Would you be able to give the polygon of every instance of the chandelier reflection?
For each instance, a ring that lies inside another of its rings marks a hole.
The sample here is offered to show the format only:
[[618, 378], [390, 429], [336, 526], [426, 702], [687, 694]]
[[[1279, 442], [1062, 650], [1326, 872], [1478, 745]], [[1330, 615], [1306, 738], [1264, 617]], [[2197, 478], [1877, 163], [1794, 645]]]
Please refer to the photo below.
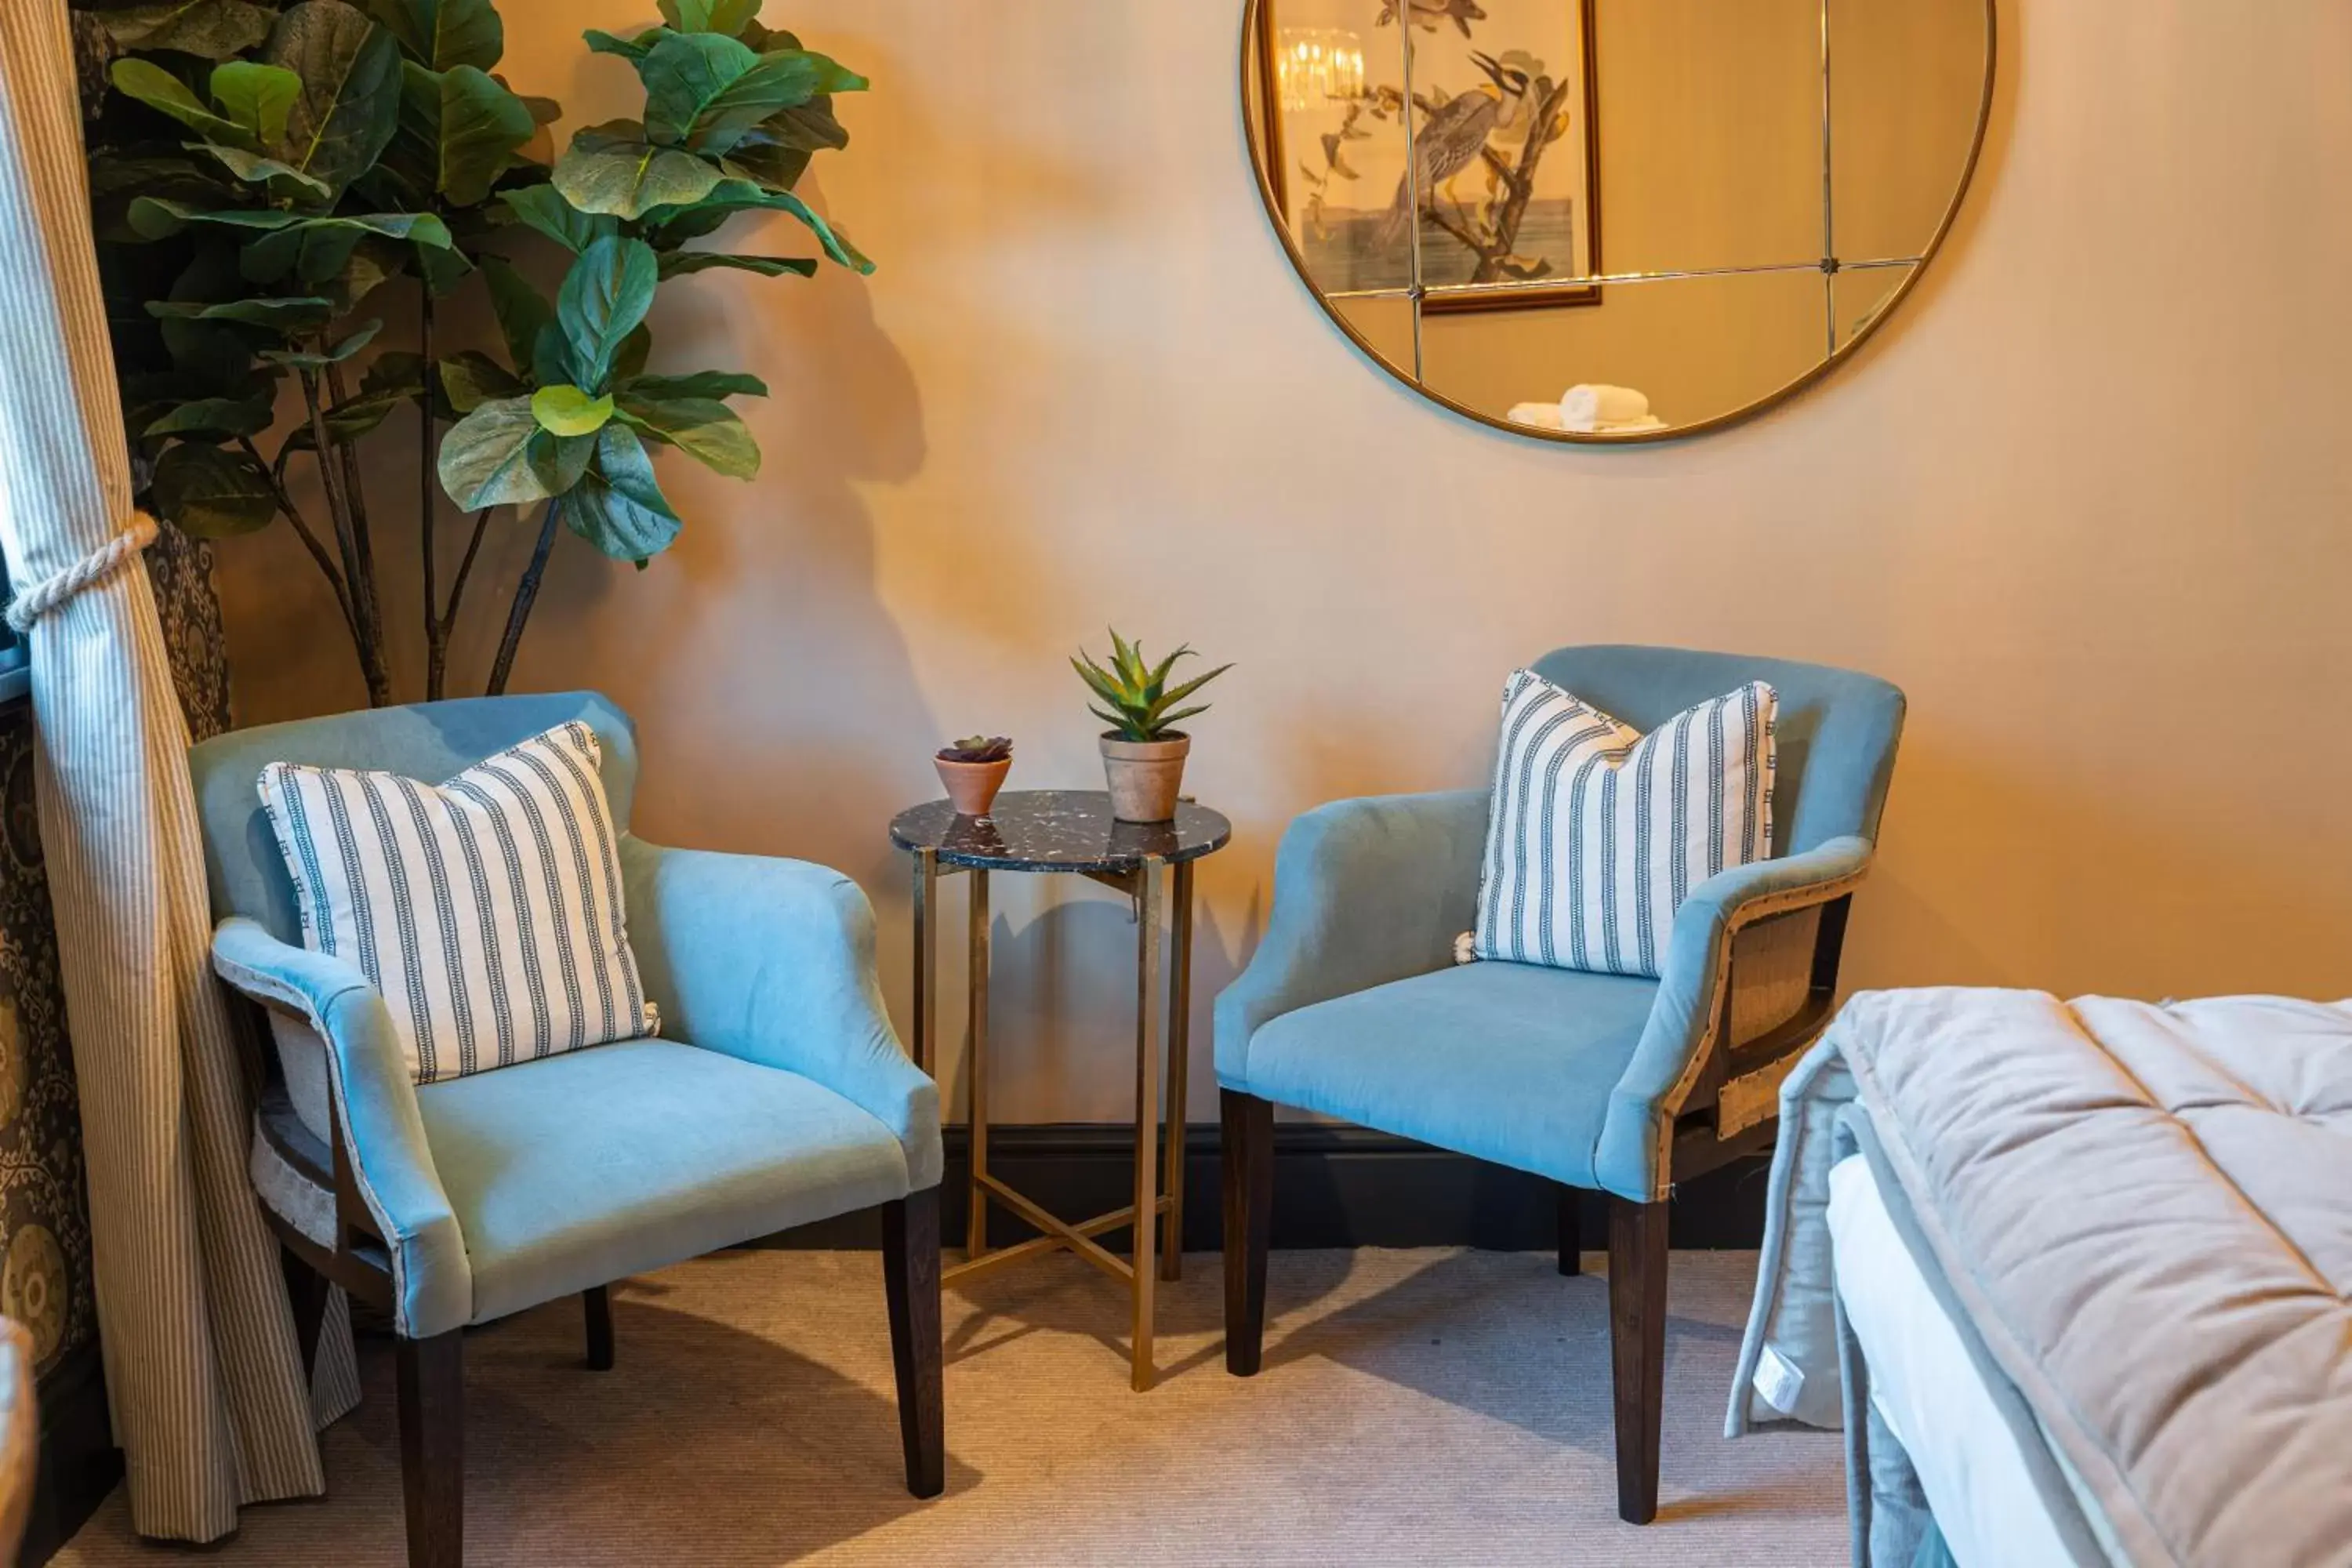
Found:
[[1333, 100], [1351, 100], [1360, 96], [1364, 89], [1364, 65], [1360, 37], [1351, 30], [1334, 28], [1282, 28], [1275, 63], [1281, 107], [1286, 112], [1307, 112], [1325, 107]]

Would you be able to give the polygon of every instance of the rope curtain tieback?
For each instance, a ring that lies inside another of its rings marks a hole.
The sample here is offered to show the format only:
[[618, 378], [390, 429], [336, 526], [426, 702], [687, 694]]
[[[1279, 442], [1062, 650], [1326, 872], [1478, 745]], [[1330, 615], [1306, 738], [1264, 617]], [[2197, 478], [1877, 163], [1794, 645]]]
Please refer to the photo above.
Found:
[[29, 630], [33, 624], [82, 591], [104, 580], [152, 542], [157, 536], [157, 523], [146, 512], [134, 510], [127, 527], [76, 563], [20, 593], [5, 608], [6, 623], [20, 635]]

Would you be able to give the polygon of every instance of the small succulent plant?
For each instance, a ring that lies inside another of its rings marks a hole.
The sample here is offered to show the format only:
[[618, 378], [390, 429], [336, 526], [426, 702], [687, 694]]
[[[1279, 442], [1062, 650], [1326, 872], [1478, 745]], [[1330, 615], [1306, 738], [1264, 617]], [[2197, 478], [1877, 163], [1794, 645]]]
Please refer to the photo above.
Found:
[[1180, 647], [1154, 666], [1147, 665], [1139, 645], [1129, 643], [1113, 629], [1108, 632], [1115, 648], [1111, 666], [1107, 669], [1082, 650], [1072, 660], [1073, 667], [1099, 702], [1088, 710], [1114, 726], [1121, 739], [1132, 742], [1159, 741], [1179, 721], [1207, 710], [1207, 703], [1178, 708], [1177, 704], [1232, 667], [1229, 663], [1171, 688], [1167, 681], [1178, 660], [1194, 654], [1188, 645]]
[[990, 763], [1011, 759], [1013, 742], [1008, 737], [975, 735], [960, 739], [940, 749], [937, 755], [943, 761], [963, 763]]

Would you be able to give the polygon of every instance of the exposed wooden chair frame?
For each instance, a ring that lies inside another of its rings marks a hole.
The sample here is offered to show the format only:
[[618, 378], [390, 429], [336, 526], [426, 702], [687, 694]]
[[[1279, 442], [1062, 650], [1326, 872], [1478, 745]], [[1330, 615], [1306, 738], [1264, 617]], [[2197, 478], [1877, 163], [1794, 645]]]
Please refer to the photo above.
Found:
[[[394, 1288], [388, 1247], [360, 1194], [336, 1086], [328, 1075], [331, 1149], [301, 1121], [272, 1054], [257, 1048], [248, 1029], [243, 1058], [257, 1108], [256, 1127], [276, 1154], [332, 1203], [333, 1245], [323, 1247], [265, 1203], [261, 1209], [279, 1242], [305, 1375], [312, 1374], [331, 1286], [393, 1317]], [[882, 1223], [886, 1290], [908, 1489], [916, 1498], [934, 1498], [944, 1490], [943, 1397], [939, 1188], [935, 1185], [877, 1206]], [[408, 1559], [411, 1568], [459, 1568], [463, 1562], [463, 1328], [419, 1339], [395, 1331], [397, 1400]], [[609, 1285], [583, 1292], [586, 1368], [607, 1372], [616, 1363]], [[310, 1026], [305, 1014], [239, 994], [248, 1023], [261, 1027], [264, 1008]]]
[[[1669, 1198], [1645, 1203], [1607, 1194], [1612, 1387], [1620, 1518], [1646, 1524], [1657, 1514], [1666, 1310], [1669, 1204], [1672, 1185], [1770, 1148], [1777, 1133], [1780, 1084], [1825, 1029], [1835, 1010], [1840, 959], [1857, 874], [1752, 900], [1737, 912], [1723, 941], [1711, 1021], [1672, 1100], [1663, 1166], [1669, 1173]], [[1227, 1369], [1235, 1375], [1254, 1376], [1262, 1365], [1267, 1256], [1273, 1210], [1273, 1102], [1238, 1091], [1222, 1089]], [[1803, 995], [1792, 1013], [1744, 1041], [1735, 1037], [1734, 1013], [1743, 934], [1803, 936], [1790, 925], [1815, 920]], [[1580, 1272], [1580, 1190], [1561, 1185], [1558, 1213], [1559, 1272], [1570, 1277]]]

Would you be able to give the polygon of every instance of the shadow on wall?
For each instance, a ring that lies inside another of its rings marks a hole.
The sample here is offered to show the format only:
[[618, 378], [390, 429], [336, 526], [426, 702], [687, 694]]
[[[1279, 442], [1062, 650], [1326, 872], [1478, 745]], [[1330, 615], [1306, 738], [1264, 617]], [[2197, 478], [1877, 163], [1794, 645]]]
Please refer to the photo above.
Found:
[[[1138, 930], [1129, 900], [1073, 876], [992, 878], [992, 985], [990, 1000], [990, 1112], [992, 1122], [1125, 1122], [1133, 1117]], [[1213, 999], [1241, 971], [1240, 945], [1220, 930], [1205, 887], [1196, 888], [1188, 1079], [1188, 1121], [1196, 1125], [1217, 1120], [1211, 1020]], [[941, 970], [946, 1013], [941, 1033], [941, 1089], [944, 1112], [951, 1122], [962, 1121], [970, 1087], [961, 976], [950, 980], [947, 955], [963, 942], [965, 885], [959, 877], [944, 882]], [[1161, 1049], [1168, 1047], [1163, 1013]]]

